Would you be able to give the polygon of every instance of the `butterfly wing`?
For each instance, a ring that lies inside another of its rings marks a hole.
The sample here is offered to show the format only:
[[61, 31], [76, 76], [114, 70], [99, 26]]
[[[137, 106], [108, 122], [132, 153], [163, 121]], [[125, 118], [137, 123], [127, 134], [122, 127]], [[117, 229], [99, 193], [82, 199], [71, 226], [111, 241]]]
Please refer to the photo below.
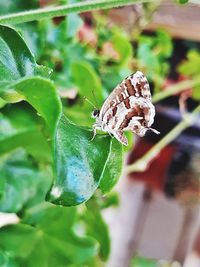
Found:
[[149, 85], [147, 80], [143, 73], [139, 71], [135, 72], [137, 73], [132, 74], [126, 78], [118, 85], [116, 87], [113, 91], [108, 97], [105, 101], [101, 109], [100, 114], [100, 119], [103, 120], [103, 118], [106, 112], [110, 109], [112, 109], [114, 114], [118, 105], [123, 101], [128, 108], [128, 100], [130, 96], [139, 97], [143, 97], [143, 98], [151, 100], [151, 94]]
[[136, 73], [129, 76], [120, 83], [113, 91], [108, 97], [105, 101], [100, 111], [98, 120], [101, 126], [101, 129], [115, 136], [115, 138], [121, 142], [122, 144], [127, 145], [127, 140], [123, 132], [129, 130], [136, 133], [140, 136], [144, 135], [154, 121], [155, 112], [155, 108], [151, 102], [151, 95], [150, 88], [148, 82], [146, 78], [142, 72], [137, 71]]

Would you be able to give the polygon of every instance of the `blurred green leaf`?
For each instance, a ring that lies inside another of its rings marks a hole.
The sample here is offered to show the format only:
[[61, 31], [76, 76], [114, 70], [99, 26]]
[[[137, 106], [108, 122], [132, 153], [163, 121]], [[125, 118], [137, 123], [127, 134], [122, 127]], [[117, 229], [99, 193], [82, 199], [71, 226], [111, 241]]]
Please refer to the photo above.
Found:
[[200, 82], [199, 85], [194, 86], [193, 89], [193, 94], [192, 95], [194, 99], [199, 100], [200, 100]]
[[93, 67], [89, 63], [82, 61], [78, 62], [74, 62], [72, 65], [72, 76], [74, 83], [78, 86], [79, 90], [81, 96], [87, 97], [90, 101], [94, 102], [94, 105], [96, 105], [93, 93], [94, 91], [95, 97], [98, 105], [99, 107], [101, 103], [102, 105], [103, 100], [102, 87], [101, 82], [98, 76]]
[[17, 212], [21, 210], [25, 205], [28, 206], [32, 201], [32, 204], [44, 201], [46, 193], [52, 181], [51, 174], [49, 171], [44, 171], [40, 170], [36, 167], [31, 162], [27, 157], [23, 150], [16, 150], [7, 159], [0, 158], [0, 174], [1, 178], [0, 189], [0, 211], [7, 212]]
[[156, 34], [155, 43], [156, 49], [156, 53], [158, 53], [158, 57], [167, 57], [171, 56], [173, 49], [172, 39], [169, 33], [163, 30], [157, 30]]
[[[166, 31], [162, 30], [158, 30], [155, 35], [156, 36], [152, 36], [140, 35], [138, 41], [137, 57], [139, 62], [139, 67], [145, 69], [146, 74], [150, 80], [153, 80], [154, 82], [158, 81], [158, 85], [160, 85], [161, 80], [165, 78], [169, 70], [169, 66], [166, 60], [170, 57], [171, 54], [173, 49], [172, 40], [170, 36]], [[161, 87], [155, 85], [155, 90], [157, 90]]]
[[65, 108], [64, 112], [69, 119], [76, 124], [80, 126], [91, 126], [94, 122], [94, 118], [91, 117], [92, 112], [94, 108], [90, 105], [86, 105], [84, 102], [84, 100], [82, 100], [82, 103], [74, 105], [71, 108], [70, 106]]
[[72, 13], [67, 16], [67, 36], [70, 38], [74, 37], [75, 35], [83, 24], [83, 22], [79, 15], [74, 13], [74, 14]]
[[150, 76], [153, 76], [154, 73], [159, 73], [160, 71], [160, 66], [158, 58], [155, 56], [152, 50], [152, 47], [148, 45], [148, 43], [141, 41], [141, 42], [138, 48], [137, 52], [137, 56], [139, 60], [140, 64], [148, 70]]
[[1, 97], [0, 99], [0, 109], [6, 105], [6, 101], [4, 101]]
[[100, 246], [100, 256], [103, 261], [105, 261], [108, 259], [110, 252], [110, 240], [109, 236], [108, 227], [105, 223], [100, 212], [98, 205], [93, 201], [89, 201], [86, 205], [87, 208], [83, 215], [84, 222], [86, 223], [86, 230], [89, 235], [92, 236], [99, 242]]
[[179, 0], [177, 1], [181, 4], [185, 4], [189, 2], [189, 0]]
[[[179, 67], [178, 68], [179, 73], [180, 73], [185, 76], [194, 79], [199, 79], [200, 77], [199, 71], [200, 67], [200, 54], [198, 51], [194, 50], [190, 50], [187, 55], [187, 59], [185, 62], [181, 63]], [[193, 97], [198, 100], [200, 99], [200, 82], [199, 84], [193, 87]]]
[[[24, 77], [40, 74], [40, 68], [37, 64], [32, 54], [21, 36], [13, 29], [7, 26], [0, 25], [0, 48], [1, 52], [0, 57], [0, 89], [4, 88], [7, 84], [12, 87], [10, 83], [18, 80]], [[42, 71], [44, 72], [44, 68]]]
[[39, 74], [49, 72], [45, 67], [37, 65], [37, 64], [31, 52], [22, 38], [14, 29], [0, 25], [0, 46], [1, 52], [0, 59], [0, 79], [1, 97], [8, 102], [17, 102], [23, 100], [25, 100], [30, 103], [45, 120], [49, 128], [51, 135], [54, 136], [55, 130], [61, 111], [61, 104], [56, 92], [55, 88], [52, 82], [41, 77], [29, 77]]
[[119, 201], [119, 196], [117, 192], [111, 191], [113, 192], [108, 193], [110, 194], [105, 194], [107, 195], [103, 197], [103, 204], [101, 206], [103, 209], [111, 207], [115, 207], [119, 206], [120, 200]]
[[181, 64], [178, 68], [179, 72], [184, 75], [189, 76], [199, 75], [200, 63], [200, 53], [198, 51], [194, 50], [190, 50], [187, 55], [187, 60], [181, 63]]
[[148, 259], [140, 257], [134, 257], [133, 261], [132, 259], [132, 265], [130, 266], [135, 267], [158, 267], [158, 264], [156, 260]]
[[0, 266], [3, 267], [20, 267], [20, 266], [18, 263], [17, 264], [13, 258], [10, 254], [11, 253], [5, 252], [0, 250]]
[[41, 77], [33, 77], [22, 80], [18, 83], [14, 84], [13, 86], [18, 93], [23, 96], [23, 98], [35, 108], [39, 114], [41, 116], [44, 118], [47, 124], [51, 134], [51, 136], [54, 136], [59, 118], [61, 114], [61, 103], [56, 91], [54, 84], [49, 80], [45, 79]]
[[98, 187], [104, 169], [107, 163], [107, 159], [110, 157], [112, 141], [110, 137], [106, 135], [97, 135], [93, 141], [91, 141], [93, 133], [91, 131], [78, 127], [72, 123], [63, 115], [60, 121], [57, 129], [56, 140], [55, 161], [56, 159], [55, 170], [55, 179], [53, 187], [49, 193], [48, 200], [54, 203], [68, 206], [82, 203], [90, 198]]
[[132, 47], [132, 46], [128, 38], [124, 35], [122, 33], [116, 32], [111, 39], [111, 43], [112, 42], [114, 47], [119, 54], [120, 58], [120, 65], [124, 65], [128, 63], [129, 60], [131, 60], [133, 54]]
[[118, 181], [119, 178], [121, 174], [122, 168], [122, 146], [116, 139], [112, 139], [111, 142], [111, 150], [109, 154], [109, 158], [107, 160], [106, 166], [103, 173], [101, 181], [99, 186], [102, 192], [105, 193], [106, 193], [112, 190], [112, 189]]
[[110, 66], [104, 67], [101, 74], [101, 78], [103, 82], [105, 88], [106, 94], [105, 94], [106, 96], [113, 91], [113, 90], [117, 85], [118, 84], [126, 77], [131, 74], [131, 71], [129, 69], [121, 67], [121, 66], [116, 65], [112, 65]]
[[11, 106], [7, 106], [2, 109], [0, 113], [0, 154], [7, 153], [13, 150], [18, 147], [22, 147], [26, 149], [28, 153], [35, 157], [35, 159], [42, 161], [51, 162], [52, 160], [51, 155], [51, 151], [50, 146], [41, 131], [41, 125], [38, 121], [37, 117], [31, 109], [26, 105], [22, 105], [16, 104]]
[[35, 8], [39, 6], [39, 4], [37, 0], [32, 0], [26, 1], [18, 0], [12, 1], [14, 0], [8, 0], [4, 1], [1, 1], [0, 4], [0, 14], [5, 15], [12, 12], [13, 13], [19, 11], [28, 10], [26, 9], [31, 9]]
[[61, 266], [67, 266], [71, 264], [78, 267], [84, 266], [84, 263], [88, 263], [98, 252], [98, 244], [93, 238], [86, 236], [80, 236], [75, 233], [73, 229], [74, 217], [76, 212], [75, 208], [66, 208], [49, 205], [45, 205], [40, 209], [35, 211], [35, 210], [29, 212], [29, 218], [27, 217], [23, 222], [31, 221], [31, 225], [20, 224], [13, 226], [6, 226], [0, 230], [0, 248], [4, 251], [11, 253], [16, 258], [16, 262], [20, 262], [20, 265], [29, 267], [36, 266], [46, 266], [50, 267]]

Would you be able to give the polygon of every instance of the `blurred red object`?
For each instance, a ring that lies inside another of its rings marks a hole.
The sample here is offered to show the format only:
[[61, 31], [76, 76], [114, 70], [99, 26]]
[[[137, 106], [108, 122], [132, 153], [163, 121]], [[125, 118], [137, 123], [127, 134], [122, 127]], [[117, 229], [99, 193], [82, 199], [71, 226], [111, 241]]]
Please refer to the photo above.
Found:
[[39, 3], [40, 7], [43, 7], [54, 4], [58, 4], [58, 1], [56, 0], [39, 0]]
[[78, 33], [78, 37], [80, 41], [81, 42], [87, 44], [92, 47], [96, 47], [98, 39], [97, 35], [93, 28], [92, 27], [87, 25], [88, 24], [84, 24], [80, 29]]
[[101, 54], [109, 58], [116, 60], [120, 60], [120, 56], [117, 50], [116, 50], [111, 42], [105, 42], [102, 47]]
[[[143, 172], [135, 172], [130, 174], [129, 177], [141, 181], [145, 182], [150, 188], [158, 190], [163, 190], [165, 185], [167, 171], [170, 165], [173, 156], [176, 150], [176, 145], [174, 145], [170, 144], [160, 151], [159, 155], [152, 161], [147, 169]], [[131, 153], [130, 153], [128, 161], [128, 165], [133, 163], [142, 157], [154, 144], [150, 142], [143, 138], [144, 139], [139, 139], [135, 147]]]

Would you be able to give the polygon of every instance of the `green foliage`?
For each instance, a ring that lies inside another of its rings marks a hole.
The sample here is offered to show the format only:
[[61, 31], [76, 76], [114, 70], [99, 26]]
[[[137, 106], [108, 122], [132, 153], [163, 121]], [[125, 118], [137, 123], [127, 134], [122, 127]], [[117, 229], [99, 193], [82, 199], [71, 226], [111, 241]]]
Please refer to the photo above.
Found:
[[[178, 68], [178, 71], [183, 75], [186, 77], [193, 78], [191, 79], [196, 79], [200, 78], [199, 70], [200, 68], [200, 54], [198, 51], [194, 50], [190, 50], [187, 55], [187, 60], [181, 64]], [[199, 84], [193, 87], [193, 97], [198, 100], [200, 99], [200, 81]]]
[[102, 87], [101, 82], [98, 75], [96, 73], [94, 69], [90, 64], [83, 61], [81, 62], [80, 62], [77, 61], [72, 64], [72, 78], [75, 84], [78, 86], [79, 90], [81, 96], [84, 96], [91, 100], [91, 94], [92, 90], [94, 90], [95, 96], [97, 99], [99, 103], [99, 105], [101, 104], [103, 100], [102, 91]]
[[0, 155], [11, 152], [18, 147], [22, 147], [26, 149], [31, 156], [35, 157], [35, 159], [42, 161], [51, 162], [51, 158], [50, 147], [47, 141], [41, 131], [38, 130], [42, 127], [42, 125], [37, 116], [27, 105], [23, 104], [23, 105], [16, 104], [11, 106], [6, 106], [1, 110], [0, 117]]
[[[72, 41], [81, 23], [81, 19], [72, 32], [67, 30], [70, 23], [69, 19], [64, 21], [57, 27], [51, 23], [42, 23], [42, 31], [34, 30], [41, 42], [34, 43], [38, 59], [41, 63], [50, 62], [47, 66], [54, 69], [53, 79], [55, 83], [49, 79], [50, 69], [36, 63], [35, 58], [19, 33], [7, 26], [0, 26], [0, 47], [2, 52], [0, 56], [0, 94], [2, 101], [2, 107], [0, 117], [0, 176], [0, 211], [5, 212], [17, 212], [22, 222], [14, 226], [6, 226], [1, 229], [0, 236], [1, 261], [8, 265], [45, 266], [48, 261], [48, 266], [84, 266], [94, 266], [108, 259], [110, 248], [108, 230], [101, 216], [100, 209], [109, 203], [98, 205], [92, 198], [84, 212], [80, 217], [77, 208], [61, 208], [45, 204], [45, 199], [54, 203], [67, 206], [76, 205], [89, 200], [102, 181], [101, 188], [104, 193], [111, 190], [119, 178], [122, 164], [122, 149], [120, 144], [106, 135], [97, 135], [94, 141], [90, 141], [93, 134], [91, 129], [75, 125], [63, 114], [62, 110], [67, 114], [74, 113], [71, 120], [84, 125], [91, 125], [90, 115], [91, 107], [79, 100], [71, 107], [66, 103], [62, 106], [56, 86], [67, 86], [63, 89], [68, 91], [68, 85], [78, 89], [79, 96], [87, 96], [90, 100], [93, 89], [99, 105], [103, 102], [103, 87], [97, 71], [97, 65], [101, 63], [98, 57], [91, 58], [91, 50], [76, 42]], [[54, 41], [58, 43], [59, 50], [55, 61], [55, 49], [53, 45]], [[79, 122], [78, 111], [85, 115], [83, 122]], [[26, 35], [27, 31], [34, 25], [20, 28]], [[75, 232], [76, 227], [81, 230], [81, 236]], [[49, 40], [44, 48], [43, 38]], [[76, 53], [71, 53], [71, 49], [75, 49]], [[95, 214], [91, 208], [95, 205]], [[29, 43], [33, 40], [29, 35]], [[65, 48], [66, 39], [69, 43]], [[62, 68], [57, 70], [59, 63]], [[83, 56], [88, 54], [85, 61]]]
[[[101, 209], [118, 204], [118, 196], [113, 193], [104, 195], [112, 190], [121, 175], [123, 160], [123, 152], [121, 144], [116, 140], [105, 134], [98, 134], [92, 142], [92, 134], [91, 126], [94, 121], [90, 118], [92, 107], [82, 99], [86, 97], [100, 107], [108, 94], [122, 79], [134, 71], [131, 64], [135, 55], [136, 66], [145, 70], [149, 77], [153, 79], [162, 79], [167, 74], [168, 68], [166, 61], [172, 51], [171, 39], [165, 31], [158, 31], [155, 37], [140, 36], [137, 49], [133, 49], [132, 40], [117, 27], [108, 29], [106, 20], [101, 20], [101, 16], [93, 18], [95, 27], [91, 28], [97, 40], [96, 46], [91, 46], [80, 39], [79, 32], [84, 23], [82, 18], [74, 13], [56, 20], [43, 20], [29, 24], [20, 25], [17, 30], [0, 24], [0, 171], [0, 212], [17, 213], [20, 222], [15, 225], [1, 227], [0, 232], [0, 266], [11, 267], [28, 266], [42, 266], [96, 267], [105, 266], [105, 261], [109, 259], [110, 243], [108, 228], [103, 219]], [[8, 0], [6, 5], [2, 2], [0, 6], [0, 14], [34, 8], [38, 6], [38, 1], [12, 1]], [[110, 1], [104, 1], [104, 8], [114, 5], [119, 5], [131, 3], [131, 1]], [[103, 52], [103, 47], [106, 42], [110, 44], [117, 58]], [[76, 0], [60, 0], [59, 4], [80, 3]], [[83, 7], [96, 7], [93, 2], [83, 3]], [[17, 19], [21, 22], [30, 18], [20, 15]], [[68, 96], [71, 90], [77, 92], [73, 98]], [[141, 267], [152, 266], [140, 260]], [[60, 207], [65, 206], [80, 205], [76, 207]], [[130, 149], [133, 143], [129, 139]], [[127, 137], [132, 140], [132, 133]], [[103, 7], [103, 1], [99, 6]], [[42, 14], [38, 13], [41, 19]], [[34, 16], [30, 19], [35, 20]]]
[[[79, 128], [73, 124], [63, 116], [59, 123], [56, 136], [56, 147], [55, 151], [56, 169], [56, 178], [48, 199], [53, 203], [70, 206], [79, 204], [89, 199], [97, 188], [101, 179], [105, 168], [107, 168], [109, 158], [112, 157], [112, 143], [109, 136], [97, 136], [92, 143], [91, 140], [93, 133], [83, 128]], [[117, 146], [120, 146], [118, 142]]]
[[156, 260], [153, 260], [140, 257], [136, 256], [137, 257], [134, 257], [132, 261], [132, 265], [130, 266], [135, 267], [158, 267], [158, 264]]
[[36, 63], [35, 59], [22, 38], [14, 29], [1, 25], [0, 30], [0, 47], [1, 51], [0, 60], [0, 90], [7, 85], [8, 87], [12, 87], [12, 83], [17, 81], [24, 77], [28, 77], [32, 75], [38, 75], [40, 68]]
[[189, 2], [189, 0], [178, 0], [178, 3], [183, 4], [185, 4]]
[[87, 208], [83, 215], [83, 219], [86, 223], [86, 230], [88, 234], [92, 236], [98, 241], [101, 246], [100, 247], [100, 255], [101, 257], [104, 261], [108, 259], [110, 251], [110, 242], [108, 230], [107, 225], [105, 224], [97, 204], [98, 203], [92, 202], [88, 202], [86, 208]]
[[[105, 193], [109, 192], [114, 186], [117, 182], [122, 170], [122, 147], [120, 149], [117, 140], [113, 140], [110, 142], [112, 142], [110, 146], [110, 154], [108, 158], [107, 159], [107, 163], [103, 173], [102, 179], [100, 181], [100, 186], [99, 186], [102, 192]], [[108, 178], [109, 176], [109, 180]]]
[[9, 157], [1, 158], [0, 167], [1, 171], [0, 194], [0, 210], [6, 212], [19, 212], [25, 206], [34, 205], [43, 201], [45, 197], [47, 191], [52, 181], [52, 175], [49, 169], [43, 170], [35, 166], [28, 159], [27, 155], [24, 150], [20, 150], [18, 149], [12, 153]]
[[42, 116], [44, 118], [47, 125], [48, 126], [51, 137], [54, 137], [58, 121], [61, 114], [61, 104], [54, 85], [51, 81], [40, 77], [32, 77], [30, 78], [21, 80], [19, 83], [14, 83], [13, 87], [23, 98], [25, 100], [35, 108], [38, 113], [38, 115]]
[[114, 32], [114, 34], [111, 39], [113, 46], [119, 54], [119, 64], [121, 65], [125, 65], [129, 62], [132, 57], [133, 53], [132, 48], [132, 46], [129, 40], [126, 36], [121, 33], [117, 32]]
[[5, 1], [1, 1], [0, 6], [0, 14], [3, 15], [10, 13], [12, 13], [20, 11], [29, 9], [33, 9], [39, 6], [37, 0], [24, 1], [19, 0], [11, 1], [13, 0], [9, 0]]
[[1, 235], [0, 246], [3, 251], [9, 251], [18, 261], [22, 265], [27, 266], [68, 266], [68, 264], [74, 264], [74, 266], [83, 266], [84, 263], [88, 263], [97, 253], [98, 249], [98, 244], [93, 238], [86, 236], [79, 236], [72, 228], [76, 219], [76, 208], [69, 208], [57, 207], [47, 204], [45, 204], [37, 209], [33, 209], [28, 212], [22, 223], [14, 226], [7, 226], [0, 230], [0, 237]]
[[156, 85], [155, 89], [159, 91], [160, 80], [162, 81], [165, 76], [166, 78], [166, 76], [168, 72], [168, 63], [165, 61], [170, 57], [173, 48], [171, 38], [168, 33], [162, 30], [158, 30], [155, 36], [148, 36], [142, 35], [139, 37], [138, 44], [137, 57], [139, 61], [139, 67], [144, 68], [146, 73], [150, 80], [152, 80], [156, 82], [158, 82], [158, 88]]

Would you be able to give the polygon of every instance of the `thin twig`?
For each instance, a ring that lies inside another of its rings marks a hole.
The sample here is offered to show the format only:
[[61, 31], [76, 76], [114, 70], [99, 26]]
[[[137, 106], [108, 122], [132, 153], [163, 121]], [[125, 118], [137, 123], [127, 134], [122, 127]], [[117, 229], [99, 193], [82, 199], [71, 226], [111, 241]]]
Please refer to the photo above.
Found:
[[163, 91], [162, 91], [158, 93], [153, 96], [152, 101], [154, 103], [156, 103], [160, 101], [165, 98], [169, 97], [169, 96], [177, 94], [185, 90], [193, 87], [199, 84], [200, 84], [200, 77], [197, 78], [192, 80], [188, 80], [182, 81], [173, 85], [170, 86]]
[[3, 24], [16, 24], [33, 21], [39, 20], [47, 18], [51, 18], [60, 16], [64, 16], [70, 13], [82, 13], [82, 12], [98, 10], [103, 9], [107, 9], [117, 7], [125, 6], [135, 4], [140, 4], [150, 2], [156, 2], [152, 0], [89, 0], [91, 1], [86, 1], [78, 3], [69, 4], [60, 6], [53, 6], [45, 8], [41, 8], [33, 10], [21, 12], [0, 16], [0, 23]]

